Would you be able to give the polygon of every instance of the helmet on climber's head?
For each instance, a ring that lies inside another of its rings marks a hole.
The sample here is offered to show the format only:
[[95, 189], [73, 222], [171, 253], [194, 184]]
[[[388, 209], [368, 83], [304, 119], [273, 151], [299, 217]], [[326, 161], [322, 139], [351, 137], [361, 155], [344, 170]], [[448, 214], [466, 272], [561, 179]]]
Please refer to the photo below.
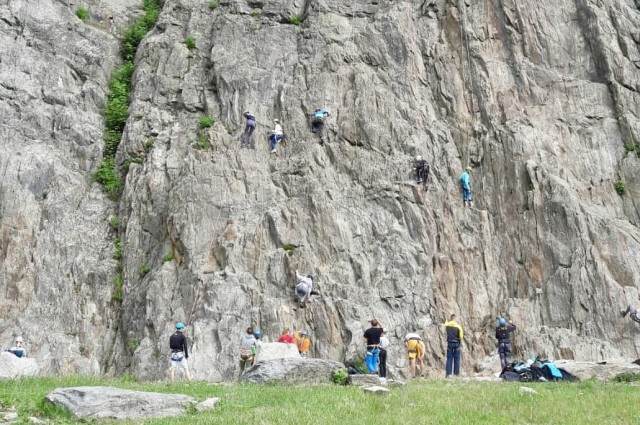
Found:
[[273, 122], [277, 124], [279, 123], [279, 120], [277, 119], [273, 119]]
[[422, 159], [422, 157], [420, 155], [416, 155], [415, 158], [416, 161], [421, 161]]
[[255, 330], [253, 334], [256, 339], [260, 339], [262, 334], [260, 330]]
[[498, 323], [500, 327], [502, 327], [506, 326], [506, 319], [504, 317], [500, 317], [498, 320]]
[[243, 112], [243, 116], [246, 116], [250, 114], [250, 111], [246, 110]]
[[179, 321], [176, 325], [176, 329], [179, 330], [183, 330], [185, 327], [184, 323], [180, 322]]
[[314, 279], [313, 275], [310, 274], [306, 276], [308, 278], [312, 280], [314, 280]]
[[16, 343], [23, 343], [23, 338], [21, 336], [17, 336], [15, 340]]
[[304, 329], [301, 333], [301, 336], [307, 336], [309, 335], [307, 331], [305, 330]]
[[471, 172], [472, 170], [471, 166], [467, 166], [465, 170], [468, 172]]

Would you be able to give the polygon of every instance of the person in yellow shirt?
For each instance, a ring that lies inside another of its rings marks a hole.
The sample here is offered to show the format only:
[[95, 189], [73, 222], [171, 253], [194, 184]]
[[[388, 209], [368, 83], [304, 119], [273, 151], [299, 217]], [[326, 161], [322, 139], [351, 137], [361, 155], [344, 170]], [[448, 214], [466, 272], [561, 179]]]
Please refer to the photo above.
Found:
[[463, 330], [460, 324], [457, 323], [455, 314], [452, 314], [449, 321], [445, 322], [446, 333], [447, 335], [447, 349], [446, 372], [446, 377], [450, 377], [452, 373], [457, 376], [460, 374], [460, 349], [463, 338]]
[[416, 365], [417, 363], [420, 371], [420, 376], [424, 376], [425, 371], [424, 368], [424, 364], [425, 346], [421, 336], [416, 333], [408, 333], [405, 337], [405, 347], [407, 349], [410, 367], [411, 377], [419, 377], [416, 373]]
[[310, 346], [310, 340], [307, 331], [297, 331], [294, 336], [294, 340], [298, 348], [300, 354], [302, 358], [307, 358]]

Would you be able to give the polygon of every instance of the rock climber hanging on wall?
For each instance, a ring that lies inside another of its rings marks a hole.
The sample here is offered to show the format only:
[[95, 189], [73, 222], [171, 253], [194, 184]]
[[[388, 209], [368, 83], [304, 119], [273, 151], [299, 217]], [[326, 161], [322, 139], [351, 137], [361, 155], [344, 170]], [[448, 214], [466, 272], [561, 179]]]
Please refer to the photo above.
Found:
[[326, 134], [325, 123], [326, 119], [330, 114], [329, 112], [322, 109], [318, 108], [311, 114], [311, 132], [319, 134], [321, 146], [325, 142], [326, 138]]

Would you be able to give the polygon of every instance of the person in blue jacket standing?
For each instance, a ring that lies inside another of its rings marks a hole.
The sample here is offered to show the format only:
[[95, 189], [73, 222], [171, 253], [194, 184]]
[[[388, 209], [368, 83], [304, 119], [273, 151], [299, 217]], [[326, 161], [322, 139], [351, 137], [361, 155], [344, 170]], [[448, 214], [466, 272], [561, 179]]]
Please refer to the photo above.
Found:
[[470, 179], [469, 172], [471, 171], [471, 167], [467, 166], [465, 171], [460, 176], [459, 180], [463, 195], [463, 202], [465, 207], [473, 207], [473, 201], [470, 183]]

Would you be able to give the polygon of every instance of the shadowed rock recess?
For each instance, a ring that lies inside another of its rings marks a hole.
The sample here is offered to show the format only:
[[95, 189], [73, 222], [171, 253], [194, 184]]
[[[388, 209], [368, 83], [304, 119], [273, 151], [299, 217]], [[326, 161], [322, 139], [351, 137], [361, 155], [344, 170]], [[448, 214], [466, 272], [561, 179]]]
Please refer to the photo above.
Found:
[[[515, 356], [542, 353], [550, 357], [583, 360], [639, 356], [640, 328], [617, 311], [637, 299], [640, 282], [640, 15], [633, 0], [471, 0], [272, 0], [219, 0], [215, 8], [206, 0], [164, 0], [157, 24], [138, 48], [129, 116], [116, 158], [125, 182], [123, 195], [114, 203], [91, 178], [103, 157], [104, 108], [110, 74], [119, 63], [118, 38], [124, 26], [141, 13], [142, 4], [113, 0], [82, 2], [17, 0], [0, 4], [0, 141], [0, 338], [8, 343], [16, 333], [25, 336], [29, 352], [46, 373], [129, 373], [147, 379], [164, 378], [168, 360], [167, 340], [176, 321], [185, 321], [193, 352], [189, 359], [196, 379], [229, 380], [237, 376], [238, 338], [250, 324], [273, 339], [286, 327], [310, 330], [313, 357], [346, 362], [363, 353], [362, 333], [375, 315], [390, 332], [389, 368], [393, 375], [408, 367], [401, 340], [407, 331], [421, 332], [427, 340], [427, 365], [442, 368], [445, 342], [441, 325], [448, 314], [457, 312], [466, 331], [462, 363], [467, 374], [496, 348], [492, 330], [497, 315], [504, 312], [516, 323]], [[301, 310], [292, 299], [295, 269], [315, 275], [318, 294]], [[415, 154], [421, 154], [433, 167], [428, 192], [412, 188], [410, 171]], [[306, 118], [318, 106], [330, 111], [327, 145], [319, 146]], [[475, 209], [464, 209], [456, 178], [470, 164]], [[253, 149], [239, 149], [245, 109], [258, 116]], [[281, 119], [288, 139], [271, 156], [266, 138], [273, 118]], [[116, 236], [122, 241], [123, 301], [113, 300], [117, 261], [112, 258]], [[86, 23], [75, 17], [73, 9], [82, 3], [92, 15]], [[216, 120], [211, 128], [198, 128], [203, 115]], [[120, 218], [117, 231], [108, 226], [111, 216]]]

